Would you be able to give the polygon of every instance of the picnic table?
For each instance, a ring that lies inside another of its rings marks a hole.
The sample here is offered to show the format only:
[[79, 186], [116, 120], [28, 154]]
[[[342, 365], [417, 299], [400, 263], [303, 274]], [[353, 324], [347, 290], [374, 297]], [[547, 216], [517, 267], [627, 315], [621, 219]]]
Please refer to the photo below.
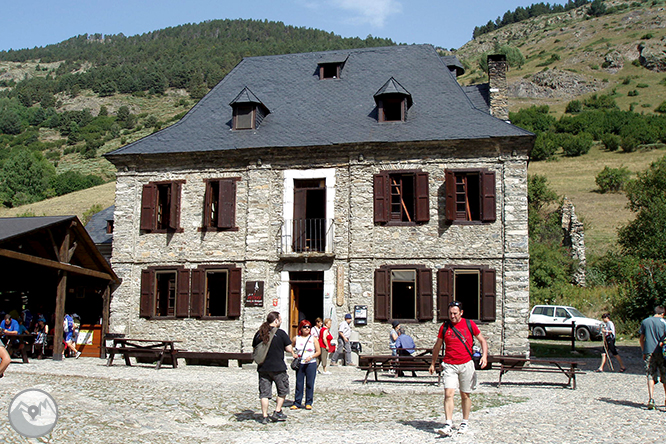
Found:
[[106, 366], [112, 366], [115, 354], [122, 354], [126, 365], [131, 366], [130, 357], [144, 358], [146, 357], [156, 359], [156, 370], [160, 368], [166, 356], [170, 357], [173, 368], [177, 368], [177, 355], [179, 350], [175, 349], [175, 343], [181, 341], [168, 340], [134, 339], [121, 337], [113, 338], [113, 346], [105, 348], [108, 355]]
[[[432, 348], [416, 348], [414, 353], [410, 355], [363, 355], [359, 357], [359, 368], [366, 371], [363, 384], [367, 383], [370, 373], [374, 373], [375, 381], [378, 381], [378, 376], [380, 372], [390, 372], [391, 377], [397, 378], [403, 372], [408, 371], [412, 372], [423, 371], [428, 372], [432, 361]], [[440, 366], [436, 366], [436, 373], [438, 378], [437, 383], [441, 384], [441, 370]]]
[[32, 347], [30, 347], [34, 342], [36, 338], [36, 335], [30, 334], [9, 334], [1, 333], [0, 338], [4, 344], [6, 344], [7, 351], [11, 354], [14, 349], [18, 346], [13, 342], [16, 340], [20, 341], [18, 345], [23, 344], [21, 351], [22, 363], [29, 363], [28, 354], [28, 350]]
[[503, 375], [511, 371], [539, 372], [544, 373], [562, 373], [569, 378], [564, 387], [570, 386], [574, 391], [576, 388], [576, 374], [584, 374], [579, 368], [582, 364], [578, 361], [572, 360], [527, 358], [515, 356], [493, 355], [489, 357], [489, 365], [497, 363], [500, 371], [499, 376], [498, 387], [500, 387]]

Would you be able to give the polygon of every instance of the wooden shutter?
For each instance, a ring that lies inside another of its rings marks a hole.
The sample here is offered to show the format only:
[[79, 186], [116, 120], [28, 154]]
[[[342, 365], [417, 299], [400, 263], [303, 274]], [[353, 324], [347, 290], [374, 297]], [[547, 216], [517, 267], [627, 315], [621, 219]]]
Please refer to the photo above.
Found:
[[141, 287], [140, 310], [140, 317], [151, 318], [154, 314], [154, 285], [155, 279], [154, 270], [150, 269], [146, 269], [141, 271]]
[[172, 182], [171, 185], [170, 207], [169, 209], [170, 213], [169, 218], [169, 228], [173, 230], [178, 230], [180, 227], [181, 199], [182, 182]]
[[484, 170], [481, 173], [481, 182], [482, 202], [481, 209], [482, 215], [481, 217], [483, 222], [494, 222], [496, 219], [496, 199], [495, 176], [495, 172]]
[[374, 317], [375, 321], [384, 321], [389, 319], [390, 276], [390, 270], [386, 269], [375, 269], [375, 290], [374, 313]]
[[481, 321], [496, 321], [496, 274], [494, 269], [481, 269], [482, 280], [481, 291], [482, 291], [481, 312]]
[[191, 301], [190, 316], [199, 318], [204, 316], [205, 300], [205, 270], [199, 268], [191, 270]]
[[418, 172], [415, 176], [415, 192], [416, 196], [415, 209], [415, 222], [429, 222], [429, 193], [428, 172]]
[[374, 175], [374, 223], [385, 223], [389, 221], [389, 195], [388, 174], [384, 173]]
[[150, 183], [143, 186], [142, 192], [141, 211], [140, 229], [143, 230], [150, 231], [155, 229], [156, 219], [157, 191], [157, 185]]
[[233, 179], [223, 179], [219, 181], [219, 194], [218, 203], [219, 207], [218, 222], [218, 228], [227, 229], [235, 228], [235, 211], [236, 181]]
[[212, 210], [213, 191], [211, 181], [205, 180], [205, 194], [204, 198], [203, 219], [203, 227], [211, 227]]
[[438, 270], [437, 275], [437, 305], [438, 321], [449, 320], [448, 309], [448, 305], [453, 299], [453, 270], [448, 268], [443, 268]]
[[179, 269], [177, 272], [177, 285], [176, 304], [175, 311], [176, 317], [184, 318], [189, 316], [189, 305], [190, 299], [189, 295], [190, 281], [190, 271], [187, 269]]
[[229, 283], [228, 306], [227, 316], [232, 317], [239, 317], [241, 314], [241, 297], [242, 277], [240, 268], [231, 268], [229, 271]]
[[[445, 191], [446, 195], [445, 204], [445, 216], [447, 221], [452, 221], [456, 220], [456, 190], [455, 173], [451, 170], [446, 170], [445, 177]], [[448, 317], [448, 313], [446, 316]]]
[[292, 248], [294, 252], [304, 252], [306, 245], [306, 213], [307, 191], [306, 189], [298, 188], [294, 190], [294, 211]]
[[433, 302], [432, 279], [432, 271], [429, 269], [417, 269], [418, 283], [418, 300], [417, 304], [418, 310], [417, 316], [419, 321], [433, 320]]

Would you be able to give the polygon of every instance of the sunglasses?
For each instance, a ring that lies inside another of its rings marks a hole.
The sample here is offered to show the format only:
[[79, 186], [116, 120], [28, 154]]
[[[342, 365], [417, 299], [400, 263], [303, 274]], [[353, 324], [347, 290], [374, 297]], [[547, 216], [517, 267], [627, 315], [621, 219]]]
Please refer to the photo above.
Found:
[[458, 301], [453, 301], [448, 304], [448, 307], [461, 307], [462, 305], [462, 303]]
[[302, 329], [309, 329], [312, 327], [308, 326], [303, 326]]

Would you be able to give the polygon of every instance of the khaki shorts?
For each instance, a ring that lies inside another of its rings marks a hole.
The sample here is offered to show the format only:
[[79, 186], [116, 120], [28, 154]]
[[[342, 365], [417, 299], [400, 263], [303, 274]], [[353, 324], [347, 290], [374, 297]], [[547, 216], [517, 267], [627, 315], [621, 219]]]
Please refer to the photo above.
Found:
[[471, 359], [468, 363], [457, 365], [443, 363], [443, 377], [445, 389], [454, 389], [459, 388], [460, 391], [464, 393], [470, 393], [475, 390], [477, 383], [477, 378], [474, 366], [474, 362]]

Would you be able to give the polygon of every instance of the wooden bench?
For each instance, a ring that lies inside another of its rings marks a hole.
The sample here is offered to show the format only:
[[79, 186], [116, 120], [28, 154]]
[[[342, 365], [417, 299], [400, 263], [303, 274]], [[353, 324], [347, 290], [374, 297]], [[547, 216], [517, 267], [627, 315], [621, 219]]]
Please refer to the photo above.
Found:
[[568, 382], [563, 386], [576, 389], [576, 374], [584, 374], [579, 368], [582, 364], [578, 361], [570, 360], [550, 359], [526, 358], [514, 356], [491, 355], [488, 360], [490, 365], [500, 370], [498, 383], [498, 387], [501, 387], [502, 378], [504, 374], [510, 371], [517, 371], [547, 373], [561, 373], [568, 377]]
[[216, 362], [222, 364], [228, 364], [228, 361], [237, 361], [239, 368], [244, 364], [248, 364], [253, 362], [252, 353], [236, 353], [214, 352], [201, 352], [182, 350], [177, 351], [177, 357], [191, 360], [198, 360], [210, 362]]
[[156, 369], [160, 369], [166, 358], [170, 359], [173, 368], [177, 368], [177, 355], [181, 350], [175, 349], [174, 344], [179, 341], [167, 340], [133, 339], [124, 338], [113, 338], [113, 346], [105, 348], [108, 355], [106, 366], [111, 366], [116, 354], [122, 354], [126, 365], [131, 366], [130, 357], [152, 359], [152, 362], [156, 362]]
[[[359, 357], [359, 368], [366, 371], [365, 377], [363, 383], [366, 384], [370, 373], [374, 373], [375, 381], [379, 381], [378, 377], [379, 373], [390, 372], [390, 376], [394, 378], [398, 377], [402, 372], [426, 372], [429, 377], [429, 370], [433, 356], [426, 354], [421, 354], [414, 356], [373, 355], [365, 355]], [[437, 384], [441, 384], [441, 369], [438, 365], [436, 371], [437, 379]]]

